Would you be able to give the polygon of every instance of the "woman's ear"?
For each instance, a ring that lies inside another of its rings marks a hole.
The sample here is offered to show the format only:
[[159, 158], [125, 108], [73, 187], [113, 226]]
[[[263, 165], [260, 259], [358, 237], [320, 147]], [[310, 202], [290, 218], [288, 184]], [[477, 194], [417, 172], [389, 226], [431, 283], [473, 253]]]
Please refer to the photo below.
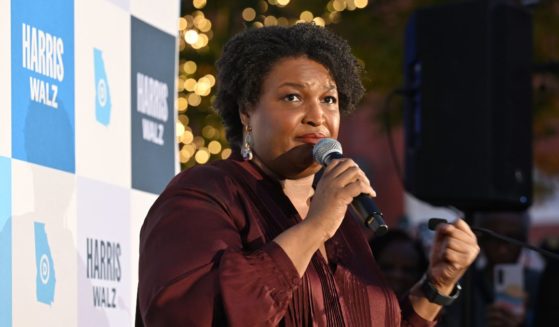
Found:
[[239, 109], [239, 116], [241, 121], [244, 126], [249, 126], [250, 124], [250, 116], [249, 109], [247, 108], [243, 108]]

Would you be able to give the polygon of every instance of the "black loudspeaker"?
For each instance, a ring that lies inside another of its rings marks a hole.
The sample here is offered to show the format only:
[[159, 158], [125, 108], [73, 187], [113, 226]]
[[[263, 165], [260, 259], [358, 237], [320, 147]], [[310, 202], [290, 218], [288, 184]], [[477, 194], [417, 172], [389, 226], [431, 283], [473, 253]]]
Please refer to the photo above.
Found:
[[451, 205], [464, 210], [523, 210], [532, 203], [532, 90], [531, 86], [532, 18], [525, 8], [500, 2], [482, 1], [470, 1], [420, 9], [414, 12], [408, 23], [405, 48], [405, 65], [406, 97], [404, 113], [405, 145], [405, 185], [407, 190], [418, 198], [434, 205]]

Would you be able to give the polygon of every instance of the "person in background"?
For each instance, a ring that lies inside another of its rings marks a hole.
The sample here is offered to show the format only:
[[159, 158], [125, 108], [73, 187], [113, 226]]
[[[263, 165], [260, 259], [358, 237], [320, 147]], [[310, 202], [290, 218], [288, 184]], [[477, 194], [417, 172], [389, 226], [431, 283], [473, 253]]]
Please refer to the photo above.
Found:
[[401, 299], [420, 279], [428, 267], [428, 261], [423, 249], [422, 244], [404, 231], [399, 229], [390, 229], [386, 234], [378, 237], [374, 237], [370, 242], [371, 248], [376, 261], [384, 275], [386, 281], [396, 294]]
[[150, 326], [433, 326], [442, 306], [458, 296], [460, 287], [455, 285], [479, 252], [475, 235], [463, 220], [439, 226], [428, 269], [422, 282], [413, 286], [408, 295], [400, 304], [395, 295], [383, 280], [355, 215], [347, 206], [361, 193], [376, 195], [363, 171], [349, 158], [336, 159], [327, 165], [315, 189], [312, 181], [322, 166], [313, 160], [312, 149], [320, 139], [338, 137], [340, 115], [352, 111], [364, 93], [360, 78], [361, 69], [348, 44], [327, 29], [311, 24], [297, 24], [289, 27], [273, 26], [247, 30], [232, 38], [225, 46], [218, 62], [216, 106], [227, 128], [227, 136], [235, 154], [229, 158], [183, 171], [172, 180], [150, 209], [140, 232], [140, 246], [137, 325]]
[[[472, 272], [472, 283], [471, 318], [474, 326], [482, 327], [487, 326], [523, 326], [528, 327], [533, 326], [534, 318], [534, 312], [539, 280], [539, 272], [527, 267], [523, 267], [524, 314], [516, 314], [503, 305], [495, 302], [495, 285], [494, 280], [495, 266], [501, 264], [521, 264], [522, 247], [498, 239], [483, 233], [479, 238], [479, 243], [483, 260]], [[488, 229], [497, 233], [523, 242], [527, 242], [530, 223], [528, 212], [488, 212], [486, 213], [479, 213], [474, 216], [476, 226]], [[463, 318], [463, 297], [452, 305], [446, 308], [441, 321], [441, 326], [460, 326]]]

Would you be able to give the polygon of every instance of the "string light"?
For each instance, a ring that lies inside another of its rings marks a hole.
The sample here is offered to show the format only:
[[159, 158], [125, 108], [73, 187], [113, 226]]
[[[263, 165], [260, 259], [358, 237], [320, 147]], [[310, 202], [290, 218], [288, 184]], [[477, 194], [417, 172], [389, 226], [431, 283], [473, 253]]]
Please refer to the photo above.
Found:
[[278, 17], [278, 25], [283, 26], [287, 26], [289, 25], [289, 21], [288, 19], [284, 17], [280, 17], [279, 19]]
[[264, 25], [267, 26], [273, 26], [278, 24], [277, 18], [273, 16], [269, 15], [271, 16], [267, 16], [264, 20]]
[[221, 152], [222, 146], [218, 141], [214, 140], [212, 140], [208, 145], [208, 151], [212, 154], [217, 154]]
[[206, 4], [206, 0], [193, 0], [193, 6], [198, 9], [202, 9]]
[[183, 97], [179, 97], [178, 100], [178, 108], [179, 112], [183, 112], [187, 110], [188, 106], [188, 104], [187, 100]]
[[193, 131], [185, 130], [182, 135], [180, 141], [185, 144], [187, 144], [187, 145], [192, 143], [194, 139], [194, 136], [192, 132]]
[[197, 64], [193, 61], [189, 61], [191, 60], [187, 61], [183, 64], [183, 69], [186, 74], [190, 74], [190, 75], [195, 73], [197, 69]]
[[196, 81], [194, 78], [188, 78], [183, 84], [185, 90], [189, 92], [194, 92], [196, 85], [197, 82]]
[[198, 150], [195, 155], [195, 159], [198, 164], [203, 164], [207, 163], [210, 157], [210, 153], [207, 148], [203, 147], [199, 149]]
[[183, 147], [179, 153], [179, 158], [181, 162], [182, 163], [184, 164], [188, 162], [189, 159], [190, 161], [190, 157], [192, 157], [188, 151], [184, 151], [184, 149]]
[[188, 104], [194, 107], [197, 107], [201, 102], [201, 97], [195, 93], [190, 93], [187, 98]]
[[259, 12], [263, 13], [267, 11], [269, 7], [267, 2], [262, 0], [258, 2], [258, 8]]
[[300, 20], [302, 20], [306, 22], [311, 22], [313, 20], [314, 16], [311, 11], [302, 11], [300, 15]]
[[245, 21], [249, 22], [254, 20], [256, 17], [256, 11], [252, 8], [248, 7], [250, 8], [245, 8], [242, 12], [242, 17]]
[[206, 125], [202, 130], [202, 134], [206, 139], [210, 139], [214, 138], [217, 133], [214, 127], [210, 125]]
[[183, 124], [179, 121], [177, 122], [176, 123], [176, 131], [177, 137], [179, 140], [180, 142], [180, 137], [181, 139], [183, 133], [185, 132], [185, 128]]
[[203, 77], [205, 78], [209, 81], [210, 85], [210, 87], [213, 87], [214, 86], [216, 81], [214, 76], [210, 74], [208, 74]]
[[186, 29], [187, 27], [187, 22], [185, 18], [181, 17], [179, 19], [179, 30], [182, 31]]
[[176, 82], [177, 82], [177, 86], [179, 93], [183, 91], [184, 89], [184, 80], [182, 76], [178, 78]]
[[199, 149], [205, 146], [205, 139], [203, 137], [199, 136], [194, 136], [193, 143], [196, 147], [198, 149]]
[[184, 35], [184, 39], [187, 43], [191, 45], [196, 43], [198, 41], [199, 37], [198, 31], [190, 29], [192, 30], [188, 30]]
[[361, 9], [365, 8], [368, 4], [368, 0], [354, 0], [355, 6], [360, 9]]
[[342, 11], [346, 9], [346, 2], [343, 0], [334, 0], [332, 4], [335, 11]]
[[221, 153], [221, 157], [222, 159], [226, 159], [231, 155], [232, 151], [230, 148], [225, 148]]
[[210, 80], [206, 77], [203, 77], [198, 80], [194, 89], [194, 90], [197, 95], [203, 96], [207, 96], [210, 94], [211, 90], [211, 84]]

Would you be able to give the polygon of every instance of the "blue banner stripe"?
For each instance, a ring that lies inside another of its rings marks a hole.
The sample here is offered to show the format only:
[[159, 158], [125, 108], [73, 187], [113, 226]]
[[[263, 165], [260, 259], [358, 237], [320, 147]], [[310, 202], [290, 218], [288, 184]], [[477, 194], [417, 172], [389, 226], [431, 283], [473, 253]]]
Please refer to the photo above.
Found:
[[0, 157], [0, 191], [0, 327], [8, 327], [12, 326], [12, 244], [11, 209], [11, 159]]

